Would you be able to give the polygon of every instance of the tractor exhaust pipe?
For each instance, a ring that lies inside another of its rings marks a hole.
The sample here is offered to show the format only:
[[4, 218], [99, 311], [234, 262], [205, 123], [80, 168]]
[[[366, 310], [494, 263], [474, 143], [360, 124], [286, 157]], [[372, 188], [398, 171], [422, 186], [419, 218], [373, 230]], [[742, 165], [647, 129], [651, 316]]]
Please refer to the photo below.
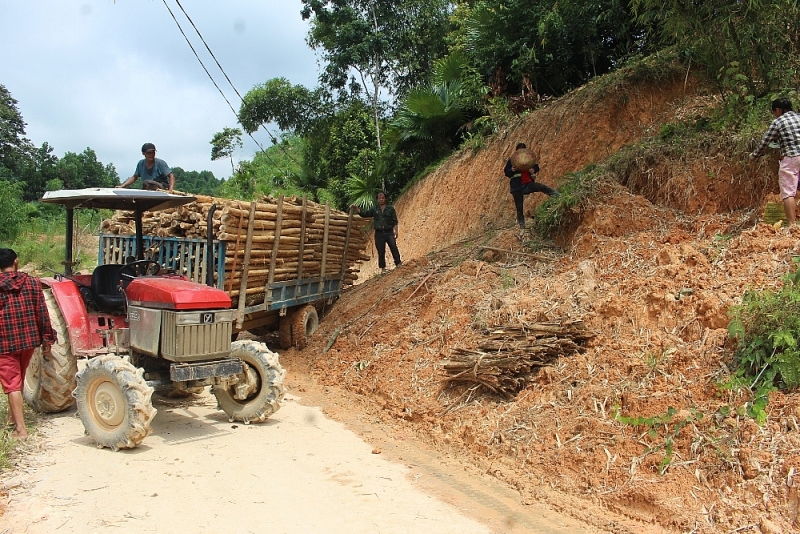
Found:
[[217, 208], [217, 204], [212, 204], [209, 210], [207, 218], [207, 243], [206, 260], [207, 264], [206, 275], [206, 285], [214, 288], [215, 257], [215, 253], [213, 241], [213, 215]]

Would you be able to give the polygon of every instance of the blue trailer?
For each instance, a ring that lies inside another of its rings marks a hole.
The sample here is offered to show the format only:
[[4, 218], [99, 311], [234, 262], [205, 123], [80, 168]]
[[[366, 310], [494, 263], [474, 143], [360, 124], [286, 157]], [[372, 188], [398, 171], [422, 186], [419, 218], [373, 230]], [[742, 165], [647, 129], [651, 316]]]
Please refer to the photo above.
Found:
[[142, 244], [143, 254], [138, 253], [135, 235], [100, 234], [98, 264], [124, 264], [131, 258], [144, 258], [158, 262], [162, 269], [186, 276], [191, 281], [203, 283], [225, 290], [231, 296], [235, 311], [234, 333], [245, 330], [259, 336], [277, 329], [280, 348], [305, 348], [308, 338], [318, 327], [320, 314], [324, 307], [339, 297], [344, 287], [347, 268], [347, 253], [351, 244], [351, 233], [355, 230], [352, 209], [348, 215], [341, 262], [332, 275], [328, 258], [333, 256], [329, 250], [330, 208], [326, 206], [321, 252], [321, 265], [317, 276], [308, 276], [303, 267], [304, 250], [307, 245], [305, 227], [307, 204], [305, 197], [302, 203], [301, 227], [297, 249], [297, 267], [295, 275], [289, 280], [275, 281], [277, 253], [280, 248], [281, 228], [284, 198], [280, 195], [277, 200], [277, 220], [268, 271], [257, 294], [247, 291], [250, 267], [250, 257], [254, 245], [253, 239], [256, 202], [252, 202], [247, 220], [246, 235], [242, 235], [244, 247], [240, 273], [235, 288], [226, 277], [226, 253], [230, 247], [243, 244], [213, 239], [211, 228], [214, 205], [208, 215], [208, 239], [197, 239], [178, 237], [159, 237], [144, 235]]

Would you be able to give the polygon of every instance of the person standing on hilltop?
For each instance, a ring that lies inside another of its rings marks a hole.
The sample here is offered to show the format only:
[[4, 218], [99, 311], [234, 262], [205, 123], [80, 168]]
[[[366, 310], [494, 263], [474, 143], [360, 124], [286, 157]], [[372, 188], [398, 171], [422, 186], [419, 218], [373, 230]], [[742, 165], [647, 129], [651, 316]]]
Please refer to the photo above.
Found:
[[22, 390], [26, 371], [36, 347], [40, 347], [44, 356], [50, 354], [52, 344], [56, 342], [56, 333], [52, 328], [42, 288], [38, 280], [18, 270], [18, 260], [15, 252], [8, 248], [0, 248], [0, 384], [8, 397], [10, 419], [16, 429], [11, 434], [12, 438], [24, 440], [28, 435], [23, 415], [23, 403]]
[[[529, 167], [527, 164], [521, 164], [519, 169], [515, 165], [514, 158], [518, 154], [530, 157], [534, 154], [528, 150], [525, 143], [517, 143], [515, 152], [508, 160], [505, 166], [504, 171], [505, 176], [509, 178], [510, 192], [513, 198], [516, 210], [517, 222], [522, 229], [525, 225], [523, 209], [525, 195], [536, 192], [540, 192], [550, 196], [557, 197], [561, 195], [555, 190], [543, 184], [536, 182], [535, 178], [540, 169], [538, 163], [533, 162]], [[528, 154], [523, 154], [519, 151], [524, 151]]]
[[374, 208], [362, 211], [357, 205], [350, 205], [361, 217], [373, 217], [375, 247], [378, 253], [378, 265], [382, 272], [386, 270], [385, 250], [387, 243], [390, 250], [396, 267], [399, 267], [402, 263], [396, 241], [398, 234], [398, 220], [396, 212], [393, 206], [386, 201], [386, 196], [384, 192], [377, 192], [377, 201], [378, 205]]
[[168, 189], [169, 194], [173, 192], [175, 183], [175, 177], [171, 169], [164, 160], [156, 158], [156, 146], [152, 143], [145, 143], [142, 147], [142, 153], [145, 157], [138, 162], [135, 173], [117, 188], [126, 188], [136, 182], [137, 179], [141, 177], [143, 181], [142, 185], [143, 189], [152, 190]]
[[750, 154], [750, 158], [754, 159], [762, 155], [771, 142], [777, 140], [780, 147], [780, 154], [778, 176], [781, 195], [784, 206], [784, 210], [789, 226], [795, 223], [797, 206], [795, 197], [798, 189], [798, 180], [800, 176], [800, 115], [793, 111], [791, 101], [787, 98], [779, 98], [770, 103], [774, 118], [758, 147]]

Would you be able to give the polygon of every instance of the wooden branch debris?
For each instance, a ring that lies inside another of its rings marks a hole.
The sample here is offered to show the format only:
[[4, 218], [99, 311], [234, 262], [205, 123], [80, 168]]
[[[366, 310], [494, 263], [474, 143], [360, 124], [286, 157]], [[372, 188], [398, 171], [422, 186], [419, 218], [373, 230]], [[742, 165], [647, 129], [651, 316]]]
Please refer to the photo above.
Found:
[[437, 268], [427, 275], [420, 283], [412, 293], [404, 302], [406, 302], [412, 298], [419, 290], [438, 270], [438, 268]]
[[470, 386], [478, 385], [484, 389], [511, 399], [526, 386], [532, 376], [539, 368], [550, 364], [561, 356], [567, 356], [582, 350], [581, 344], [595, 335], [587, 330], [583, 322], [576, 320], [529, 324], [521, 326], [505, 326], [493, 329], [475, 350], [459, 348], [453, 349], [449, 359], [442, 362], [442, 366], [448, 375], [444, 380], [445, 383], [458, 383]]
[[480, 246], [479, 248], [492, 251], [506, 254], [510, 254], [522, 256], [527, 257], [540, 261], [545, 261], [547, 262], [556, 260], [554, 258], [537, 254], [516, 251], [498, 248], [487, 246]]

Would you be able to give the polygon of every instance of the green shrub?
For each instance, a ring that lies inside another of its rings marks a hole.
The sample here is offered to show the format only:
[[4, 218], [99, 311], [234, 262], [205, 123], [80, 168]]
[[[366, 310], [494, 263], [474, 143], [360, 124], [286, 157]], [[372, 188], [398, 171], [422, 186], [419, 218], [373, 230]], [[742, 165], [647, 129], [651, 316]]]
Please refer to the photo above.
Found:
[[[800, 336], [800, 270], [796, 269], [784, 277], [784, 283], [780, 290], [749, 291], [744, 294], [742, 304], [732, 308], [730, 313], [732, 318], [728, 328], [729, 334], [737, 340], [735, 356], [736, 375], [742, 378], [752, 378], [751, 389], [773, 388], [790, 389], [800, 385], [800, 348], [797, 343]], [[800, 259], [795, 257], [795, 264]]]
[[0, 180], [0, 239], [6, 240], [11, 239], [17, 236], [26, 219], [27, 213], [26, 205], [22, 200], [22, 187], [19, 183]]
[[592, 194], [603, 172], [602, 168], [595, 165], [590, 165], [579, 171], [567, 174], [558, 185], [560, 196], [550, 197], [537, 207], [533, 219], [536, 230], [543, 235], [547, 235], [560, 228], [568, 214], [574, 209], [582, 205]]
[[[65, 220], [63, 208], [54, 205], [30, 203], [22, 205], [27, 217], [30, 216], [12, 239], [0, 241], [0, 246], [13, 248], [19, 257], [21, 266], [31, 264], [41, 274], [49, 275], [48, 271], [64, 272], [65, 244]], [[95, 244], [102, 220], [111, 216], [111, 210], [76, 210], [73, 259], [76, 263], [72, 270], [92, 269], [97, 263], [97, 251], [95, 246], [86, 246], [87, 240]]]

